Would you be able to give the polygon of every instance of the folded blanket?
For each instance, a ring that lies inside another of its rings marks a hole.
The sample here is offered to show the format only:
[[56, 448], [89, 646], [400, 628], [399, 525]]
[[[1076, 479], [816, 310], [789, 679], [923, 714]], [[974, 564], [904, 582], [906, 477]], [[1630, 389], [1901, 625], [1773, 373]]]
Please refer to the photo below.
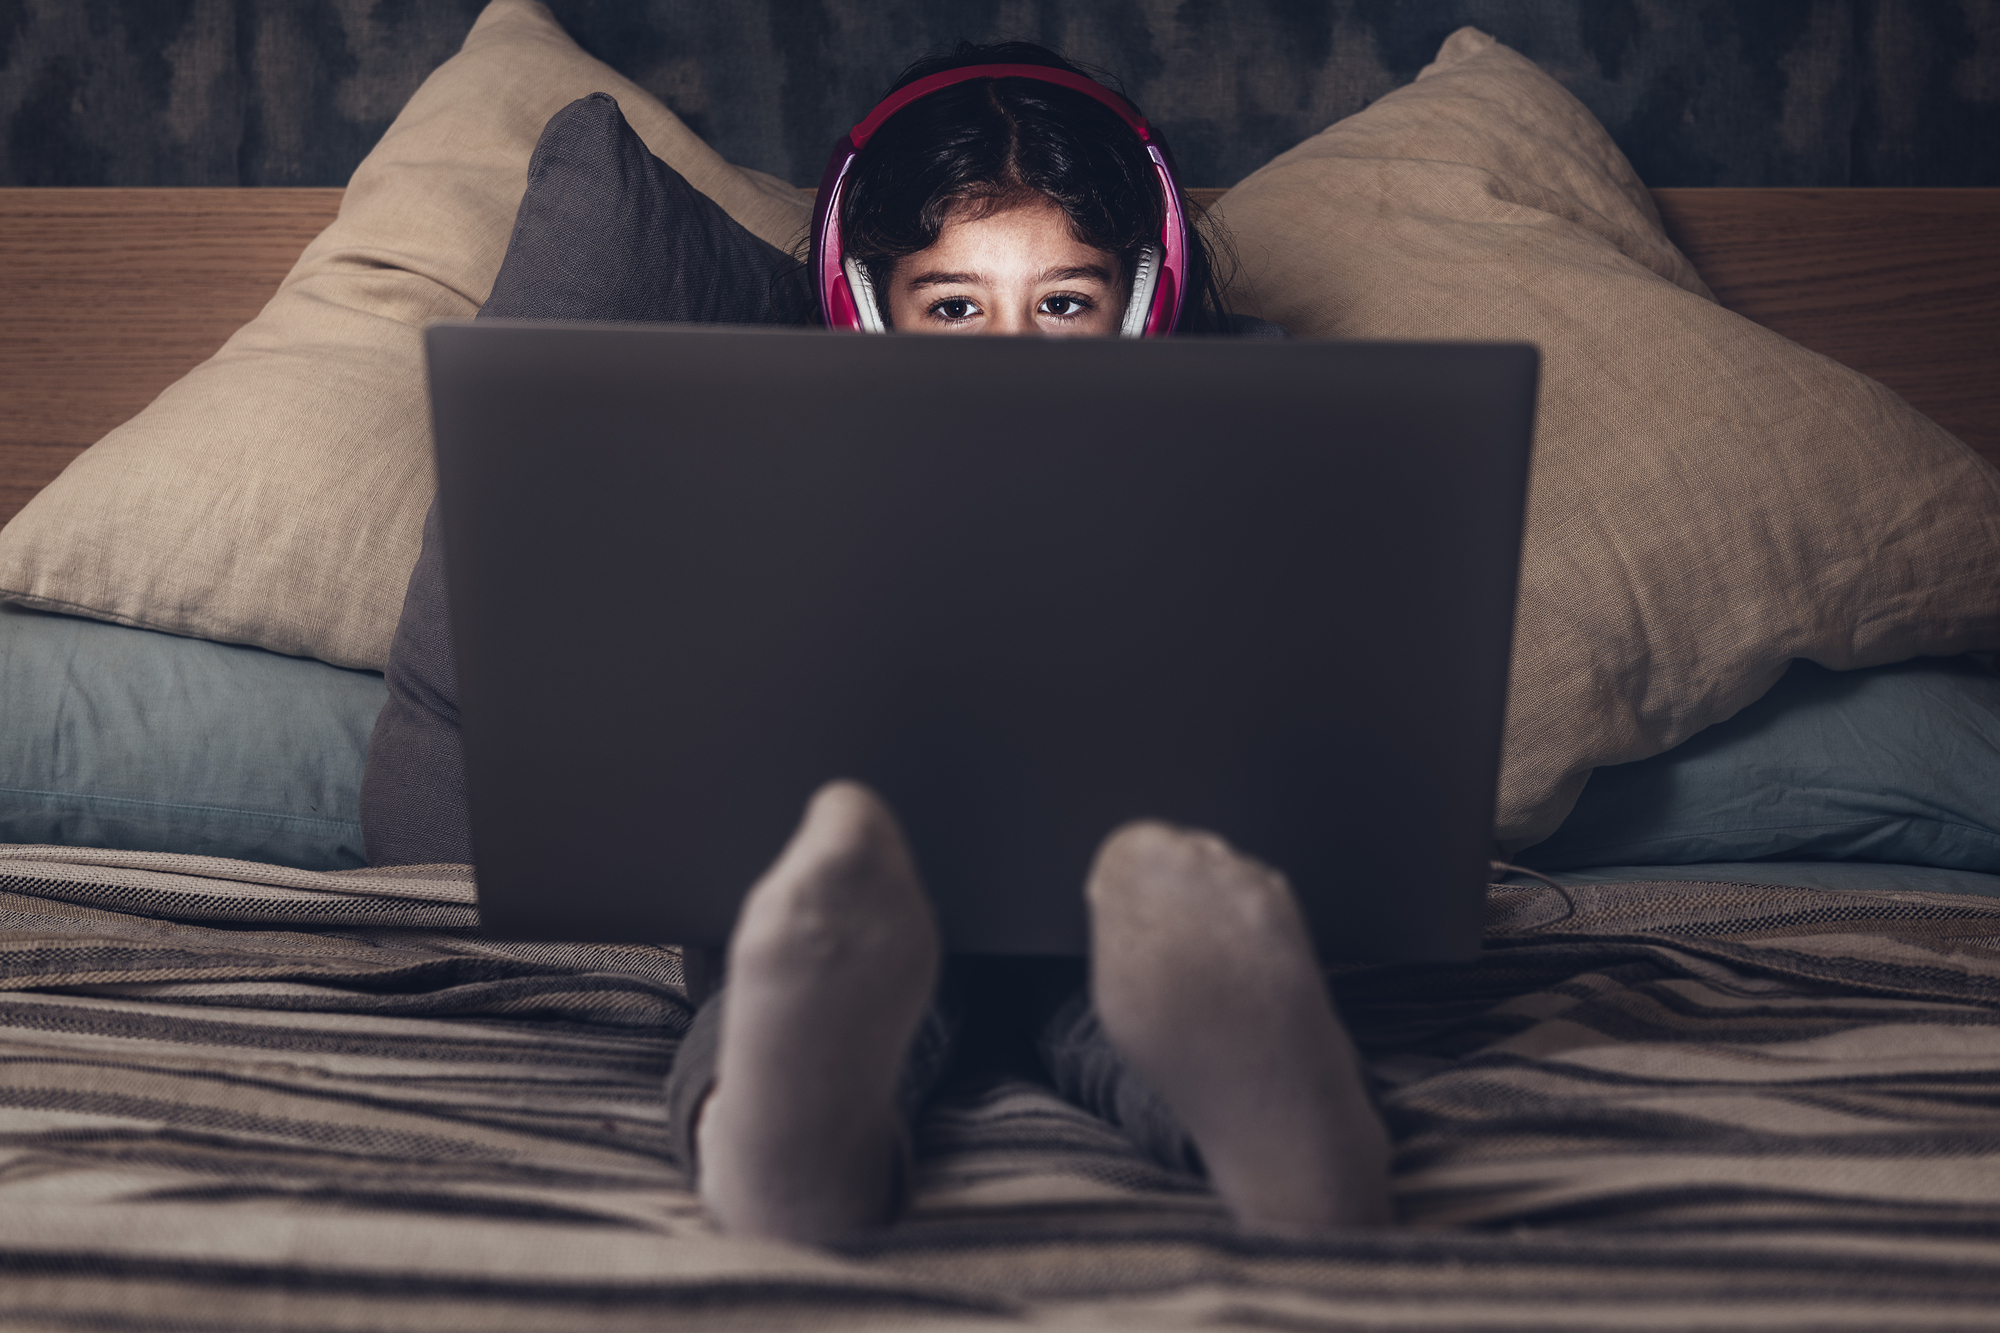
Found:
[[[2000, 902], [1942, 895], [1689, 883], [1494, 889], [1487, 951], [1472, 964], [1341, 968], [1334, 989], [1376, 1076], [1397, 1142], [1400, 1226], [1311, 1241], [1237, 1236], [1199, 1181], [1153, 1167], [1111, 1130], [1031, 1084], [999, 1080], [958, 1089], [919, 1129], [919, 1197], [905, 1221], [826, 1253], [730, 1241], [712, 1233], [665, 1152], [659, 1083], [688, 1015], [674, 949], [486, 942], [424, 914], [470, 907], [461, 868], [327, 876], [187, 858], [0, 849], [0, 1322], [11, 1328], [516, 1328], [1179, 1327], [1987, 1326], [2000, 1288]], [[257, 924], [222, 923], [223, 901], [239, 901]], [[172, 906], [210, 923], [159, 919]]]

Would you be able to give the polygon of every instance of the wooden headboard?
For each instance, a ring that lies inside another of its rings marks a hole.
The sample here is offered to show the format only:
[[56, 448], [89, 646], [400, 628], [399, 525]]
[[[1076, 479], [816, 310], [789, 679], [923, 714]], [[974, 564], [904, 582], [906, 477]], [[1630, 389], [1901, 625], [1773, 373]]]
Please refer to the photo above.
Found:
[[[0, 524], [5, 522], [81, 450], [148, 404], [157, 393], [207, 356], [262, 307], [304, 246], [334, 217], [342, 193], [336, 189], [212, 189], [128, 190], [0, 189]], [[1670, 232], [1726, 306], [1882, 381], [2000, 466], [2000, 189], [1759, 190], [1681, 189], [1654, 192]], [[1206, 203], [1222, 191], [1194, 191]]]

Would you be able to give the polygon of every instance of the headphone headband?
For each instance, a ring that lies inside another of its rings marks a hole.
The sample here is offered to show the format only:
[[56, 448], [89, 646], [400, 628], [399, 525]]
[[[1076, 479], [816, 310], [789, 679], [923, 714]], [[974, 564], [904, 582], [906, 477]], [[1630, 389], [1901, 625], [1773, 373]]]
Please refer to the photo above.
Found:
[[1150, 125], [1122, 97], [1089, 77], [1053, 67], [1025, 64], [991, 64], [956, 68], [922, 78], [890, 94], [849, 132], [848, 139], [858, 152], [888, 118], [908, 104], [945, 87], [979, 78], [1026, 78], [1065, 87], [1093, 98], [1118, 114], [1144, 143], [1152, 140]]
[[812, 226], [810, 274], [829, 328], [878, 330], [887, 324], [867, 283], [851, 280], [842, 242], [840, 215], [848, 173], [862, 148], [891, 116], [910, 104], [943, 88], [976, 79], [1021, 78], [1057, 85], [1088, 96], [1116, 113], [1144, 146], [1162, 194], [1164, 219], [1157, 256], [1142, 262], [1121, 330], [1132, 336], [1166, 336], [1177, 328], [1184, 300], [1190, 239], [1179, 190], [1148, 122], [1118, 94], [1086, 76], [1058, 68], [1027, 64], [990, 64], [956, 68], [922, 78], [891, 93], [836, 144], [819, 187]]

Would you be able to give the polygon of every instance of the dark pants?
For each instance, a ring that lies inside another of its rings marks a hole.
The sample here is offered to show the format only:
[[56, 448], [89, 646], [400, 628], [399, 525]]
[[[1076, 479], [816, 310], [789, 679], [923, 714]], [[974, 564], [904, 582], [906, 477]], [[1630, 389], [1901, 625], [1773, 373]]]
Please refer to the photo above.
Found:
[[[905, 1125], [913, 1125], [940, 1091], [960, 1079], [996, 1074], [1046, 1078], [1063, 1098], [1123, 1131], [1147, 1156], [1169, 1169], [1202, 1174], [1200, 1154], [1164, 1100], [1133, 1072], [1104, 1033], [1080, 985], [1051, 996], [1052, 983], [1077, 977], [1081, 967], [1070, 961], [963, 958], [949, 963], [938, 1001], [927, 1010], [913, 1037], [896, 1097]], [[702, 1102], [714, 1085], [726, 988], [704, 1002], [682, 1042], [666, 1084], [670, 1136], [680, 1164], [692, 1176], [699, 1174], [694, 1130]]]

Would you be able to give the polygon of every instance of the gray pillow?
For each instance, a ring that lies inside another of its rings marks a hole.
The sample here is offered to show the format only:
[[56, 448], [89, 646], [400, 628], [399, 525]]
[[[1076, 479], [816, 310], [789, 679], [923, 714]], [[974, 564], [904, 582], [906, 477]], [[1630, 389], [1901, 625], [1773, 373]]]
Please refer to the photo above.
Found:
[[313, 660], [0, 605], [0, 678], [5, 680], [6, 704], [0, 715], [0, 841], [215, 855], [322, 871], [363, 865], [358, 794], [369, 732], [387, 694], [380, 674], [332, 667]]
[[[651, 153], [608, 94], [596, 93], [569, 104], [549, 120], [535, 149], [507, 254], [479, 318], [737, 324], [816, 324], [816, 306], [803, 265], [742, 227], [673, 168]], [[433, 502], [386, 665], [391, 698], [374, 731], [363, 796], [369, 860], [374, 865], [470, 863], [472, 855], [458, 714], [456, 669], [448, 626], [444, 556], [437, 506]]]

